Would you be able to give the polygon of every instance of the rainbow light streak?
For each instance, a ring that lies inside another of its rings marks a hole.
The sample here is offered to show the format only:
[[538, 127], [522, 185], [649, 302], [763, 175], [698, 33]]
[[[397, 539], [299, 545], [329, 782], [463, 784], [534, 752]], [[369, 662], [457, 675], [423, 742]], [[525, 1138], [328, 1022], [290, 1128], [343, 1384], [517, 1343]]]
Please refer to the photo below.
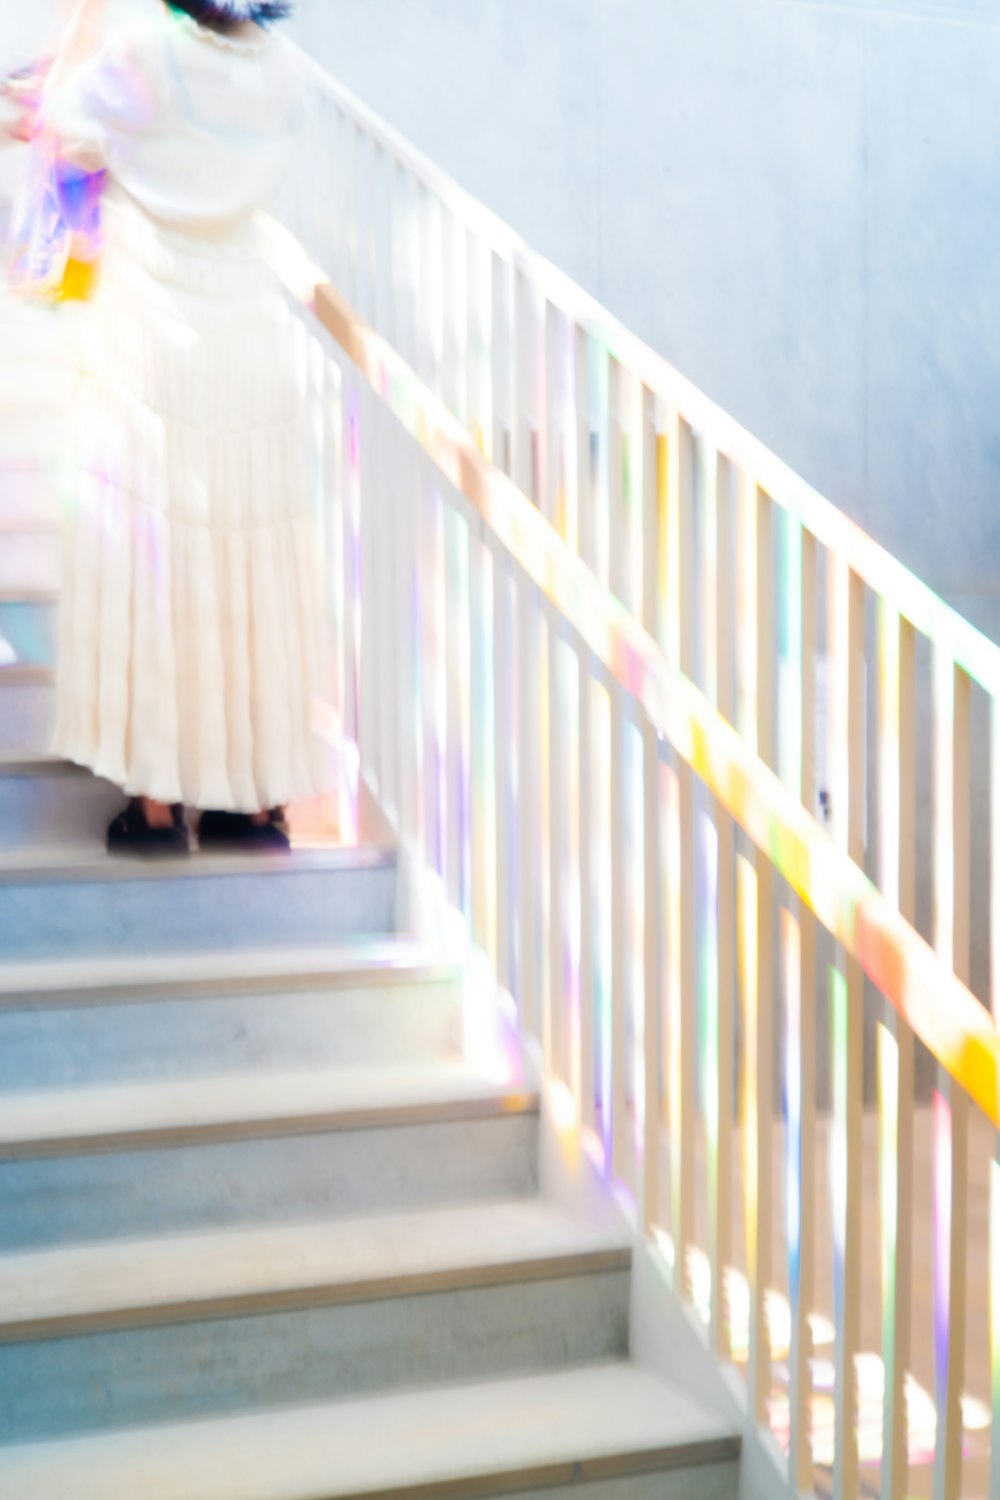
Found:
[[737, 859], [737, 972], [742, 1005], [745, 1046], [742, 1135], [744, 1182], [744, 1212], [748, 1281], [754, 1287], [759, 1276], [757, 1199], [758, 1195], [758, 1123], [759, 1105], [757, 1089], [758, 989], [759, 960], [758, 947], [758, 884], [756, 872], [750, 861], [740, 854]]
[[798, 1312], [801, 1283], [802, 1175], [802, 1137], [803, 1115], [801, 1014], [802, 1006], [801, 983], [801, 931], [798, 923], [788, 909], [782, 906], [780, 914], [780, 952], [786, 1015], [785, 1110], [786, 1132], [786, 1231], [789, 1260], [789, 1284], [793, 1309]]
[[705, 1114], [709, 1195], [710, 1243], [715, 1251], [718, 1243], [719, 1136], [720, 1100], [719, 1062], [720, 1042], [718, 945], [719, 931], [719, 845], [716, 825], [708, 812], [700, 813], [699, 909], [699, 1011], [703, 1104]]
[[941, 1092], [937, 1091], [934, 1096], [934, 1243], [935, 1247], [934, 1268], [935, 1393], [937, 1411], [940, 1417], [946, 1413], [950, 1370], [950, 1297], [952, 1202], [952, 1119], [950, 1105]]
[[802, 743], [803, 704], [802, 699], [802, 588], [802, 527], [797, 518], [785, 512], [784, 523], [779, 530], [781, 545], [781, 581], [779, 612], [779, 649], [778, 748], [780, 775], [786, 787], [798, 798], [802, 795], [803, 758]]
[[878, 809], [880, 853], [879, 883], [887, 901], [897, 910], [900, 902], [899, 862], [898, 855], [900, 840], [900, 700], [901, 686], [900, 615], [883, 597], [878, 602], [879, 743], [879, 805]]
[[994, 1498], [1000, 1491], [1000, 1158], [995, 1154], [990, 1166], [990, 1220], [989, 1267], [991, 1383], [992, 1399], [991, 1486], [990, 1495]]
[[934, 720], [934, 801], [933, 814], [934, 832], [933, 855], [934, 889], [934, 947], [940, 958], [951, 967], [954, 956], [954, 888], [955, 860], [953, 836], [954, 792], [954, 664], [947, 652], [936, 642], [934, 652], [933, 679]]
[[736, 579], [737, 674], [736, 695], [736, 724], [738, 731], [751, 753], [756, 755], [758, 742], [758, 709], [757, 694], [758, 672], [757, 615], [757, 485], [744, 474], [740, 480], [737, 504]]
[[645, 1065], [645, 935], [644, 824], [645, 820], [642, 734], [632, 722], [625, 725], [626, 833], [628, 953], [627, 963], [628, 1015], [627, 1027], [632, 1039], [632, 1085], [635, 1104], [634, 1119], [636, 1157], [642, 1159], [645, 1141], [644, 1131], [647, 1105]]
[[607, 690], [595, 681], [592, 685], [593, 740], [596, 780], [593, 790], [596, 805], [593, 823], [594, 849], [593, 867], [594, 1001], [598, 1053], [596, 1075], [598, 1080], [600, 1129], [606, 1175], [612, 1173], [612, 892], [611, 869], [612, 813], [611, 780], [611, 702]]
[[[672, 1225], [675, 1241], [680, 1235], [682, 1222], [681, 1201], [683, 1174], [682, 1104], [684, 1084], [684, 1059], [681, 1052], [682, 1018], [682, 904], [681, 900], [682, 856], [680, 779], [677, 773], [671, 766], [664, 766], [661, 781], [661, 814], [664, 831], [664, 889], [666, 941], [666, 1006], [669, 1043], [668, 1060], [668, 1106], [671, 1165]], [[677, 1256], [674, 1265], [678, 1289], [682, 1286], [683, 1268]]]

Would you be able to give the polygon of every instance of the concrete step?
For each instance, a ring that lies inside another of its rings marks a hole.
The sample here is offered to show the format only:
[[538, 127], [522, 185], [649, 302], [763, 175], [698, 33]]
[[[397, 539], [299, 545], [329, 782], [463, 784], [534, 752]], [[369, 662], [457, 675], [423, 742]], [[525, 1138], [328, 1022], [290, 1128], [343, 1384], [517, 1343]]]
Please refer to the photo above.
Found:
[[79, 851], [24, 850], [0, 854], [0, 951], [6, 962], [94, 958], [111, 953], [120, 956], [202, 954], [245, 946], [269, 949], [324, 949], [344, 939], [383, 937], [396, 929], [397, 866], [395, 852], [375, 849], [334, 849], [273, 856], [226, 856], [195, 853], [190, 859], [152, 861]]
[[30, 847], [47, 850], [89, 848], [95, 853], [104, 849], [107, 825], [125, 803], [121, 790], [72, 765], [51, 757], [0, 753], [0, 853]]
[[44, 754], [50, 746], [55, 722], [55, 674], [51, 667], [26, 666], [19, 663], [4, 665], [4, 645], [0, 638], [0, 754], [23, 756]]
[[0, 1097], [0, 1252], [317, 1217], [351, 1216], [525, 1194], [535, 1190], [538, 1096], [490, 1080], [460, 1063], [435, 1065], [260, 1074], [19, 1094]]
[[298, 1069], [388, 1066], [442, 1061], [460, 1056], [463, 1039], [464, 976], [460, 964], [433, 960], [413, 944], [400, 942], [301, 956], [242, 951], [210, 957], [0, 967], [0, 1093], [24, 1092], [249, 1071], [263, 1073]]
[[364, 1220], [314, 1223], [178, 1239], [130, 1242], [0, 1259], [0, 1443], [263, 1408], [279, 1390], [284, 1401], [300, 1403], [442, 1381], [452, 1382], [623, 1356], [627, 1348], [631, 1251], [624, 1237], [582, 1225], [537, 1200], [482, 1204]]
[[534, 1494], [538, 1500], [572, 1489], [591, 1500], [737, 1500], [739, 1439], [725, 1424], [664, 1381], [623, 1361], [599, 1366], [412, 1391], [222, 1419], [0, 1450], [0, 1498], [7, 1500], [109, 1500], [132, 1496], [153, 1500], [385, 1500]]

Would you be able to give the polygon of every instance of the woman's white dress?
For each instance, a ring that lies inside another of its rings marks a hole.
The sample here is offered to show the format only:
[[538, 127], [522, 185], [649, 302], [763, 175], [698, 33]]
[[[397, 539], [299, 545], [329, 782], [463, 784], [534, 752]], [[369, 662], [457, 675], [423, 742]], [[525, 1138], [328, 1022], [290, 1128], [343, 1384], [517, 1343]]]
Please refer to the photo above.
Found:
[[251, 812], [316, 795], [328, 787], [329, 753], [312, 728], [325, 683], [315, 487], [310, 478], [307, 415], [294, 356], [294, 328], [282, 295], [253, 249], [252, 214], [273, 197], [290, 165], [301, 122], [302, 82], [293, 51], [276, 36], [225, 39], [166, 9], [123, 32], [50, 103], [48, 121], [63, 140], [98, 156], [109, 171], [99, 289], [83, 315], [75, 428], [79, 444], [69, 500], [60, 629], [55, 751], [134, 793], [197, 807]]

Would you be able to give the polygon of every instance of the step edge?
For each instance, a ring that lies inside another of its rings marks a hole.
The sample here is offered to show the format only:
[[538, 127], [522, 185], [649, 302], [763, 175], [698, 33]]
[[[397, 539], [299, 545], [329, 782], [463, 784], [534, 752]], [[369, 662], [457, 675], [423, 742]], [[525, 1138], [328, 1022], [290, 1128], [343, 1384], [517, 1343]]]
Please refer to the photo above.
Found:
[[105, 1334], [237, 1320], [241, 1318], [354, 1305], [469, 1290], [485, 1290], [593, 1275], [621, 1274], [631, 1270], [632, 1254], [630, 1246], [608, 1246], [536, 1254], [514, 1260], [463, 1264], [404, 1273], [393, 1273], [354, 1279], [328, 1279], [303, 1287], [261, 1289], [230, 1294], [223, 1293], [173, 1302], [166, 1300], [136, 1306], [0, 1323], [0, 1348], [101, 1334]]
[[0, 1013], [33, 1010], [118, 1007], [156, 1003], [166, 1000], [199, 1003], [232, 996], [290, 995], [320, 991], [334, 996], [344, 991], [460, 983], [465, 969], [461, 959], [415, 955], [396, 958], [374, 954], [369, 958], [352, 954], [341, 966], [318, 954], [314, 967], [246, 968], [235, 963], [229, 972], [197, 973], [199, 956], [209, 961], [213, 955], [194, 955], [190, 961], [191, 974], [164, 977], [161, 966], [146, 965], [148, 973], [121, 960], [119, 974], [108, 964], [81, 976], [78, 965], [37, 966], [42, 972], [30, 974], [31, 964], [0, 966]]
[[45, 687], [54, 688], [56, 679], [55, 667], [21, 663], [0, 667], [0, 691], [28, 687]]
[[372, 1106], [356, 1106], [335, 1110], [167, 1126], [46, 1137], [36, 1136], [0, 1141], [0, 1162], [112, 1155], [171, 1148], [356, 1131], [523, 1116], [540, 1113], [540, 1099], [536, 1093], [498, 1090], [496, 1094]]
[[114, 856], [100, 850], [44, 849], [0, 852], [0, 885], [106, 884], [226, 878], [250, 876], [347, 874], [365, 870], [392, 870], [398, 863], [398, 849], [394, 846], [368, 844], [361, 846], [300, 850], [276, 854], [228, 855], [193, 852], [190, 858], [166, 859]]
[[316, 1500], [431, 1500], [491, 1500], [497, 1496], [535, 1490], [570, 1488], [576, 1491], [581, 1484], [679, 1471], [738, 1462], [743, 1447], [738, 1434], [690, 1440], [686, 1443], [645, 1447], [637, 1445], [616, 1453], [581, 1459], [561, 1458], [548, 1463], [509, 1468], [498, 1467], [466, 1476], [427, 1481], [418, 1480], [411, 1484], [395, 1482], [391, 1488], [322, 1491]]

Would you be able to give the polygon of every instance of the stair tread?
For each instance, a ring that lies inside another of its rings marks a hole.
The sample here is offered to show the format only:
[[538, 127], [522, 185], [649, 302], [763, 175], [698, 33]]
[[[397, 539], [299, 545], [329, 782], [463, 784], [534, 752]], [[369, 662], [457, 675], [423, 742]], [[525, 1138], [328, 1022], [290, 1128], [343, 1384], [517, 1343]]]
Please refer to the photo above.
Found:
[[480, 1113], [514, 1112], [537, 1108], [537, 1098], [495, 1082], [460, 1061], [414, 1066], [234, 1075], [31, 1092], [0, 1097], [0, 1157], [121, 1146], [137, 1138], [152, 1143], [161, 1138], [217, 1131], [239, 1134], [320, 1123], [326, 1128], [349, 1128], [368, 1121], [388, 1122], [417, 1114], [431, 1118]]
[[293, 1304], [358, 1300], [406, 1291], [476, 1284], [572, 1269], [627, 1268], [630, 1250], [624, 1233], [584, 1222], [539, 1199], [515, 1199], [354, 1219], [245, 1228], [123, 1242], [97, 1243], [0, 1257], [0, 1342], [43, 1337], [268, 1309]]
[[107, 1500], [107, 1496], [138, 1495], [151, 1500], [333, 1500], [364, 1496], [417, 1495], [449, 1482], [521, 1477], [546, 1482], [575, 1482], [646, 1457], [664, 1468], [733, 1460], [739, 1455], [739, 1440], [732, 1428], [657, 1376], [624, 1362], [359, 1399], [0, 1450], [0, 1500], [24, 1500], [28, 1496], [59, 1496], [59, 1500]]
[[396, 977], [409, 983], [453, 977], [460, 973], [460, 960], [436, 954], [417, 942], [404, 937], [318, 949], [268, 950], [239, 949], [214, 953], [9, 963], [0, 963], [0, 1007], [12, 998], [19, 1001], [36, 997], [40, 1002], [53, 995], [83, 1003], [96, 996], [133, 990], [139, 995], [160, 994], [194, 989], [229, 990], [244, 985], [250, 989], [321, 988], [381, 983]]

